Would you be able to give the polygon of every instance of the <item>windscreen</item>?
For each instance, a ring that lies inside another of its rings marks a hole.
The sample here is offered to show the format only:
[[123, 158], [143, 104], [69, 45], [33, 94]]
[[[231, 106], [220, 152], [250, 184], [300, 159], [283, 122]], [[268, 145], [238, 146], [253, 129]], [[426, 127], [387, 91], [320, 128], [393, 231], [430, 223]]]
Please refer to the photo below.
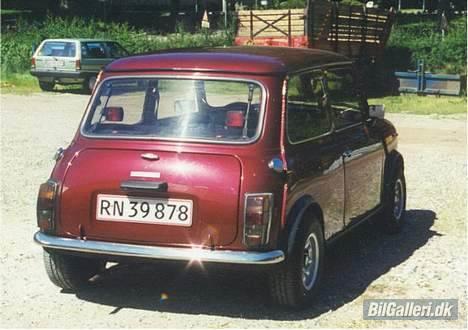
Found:
[[206, 140], [225, 142], [248, 142], [256, 138], [259, 133], [262, 109], [262, 89], [259, 84], [253, 82], [224, 80], [208, 80], [153, 78], [114, 78], [103, 81], [97, 91], [83, 129], [83, 133], [88, 136], [125, 137], [136, 137], [169, 139]]

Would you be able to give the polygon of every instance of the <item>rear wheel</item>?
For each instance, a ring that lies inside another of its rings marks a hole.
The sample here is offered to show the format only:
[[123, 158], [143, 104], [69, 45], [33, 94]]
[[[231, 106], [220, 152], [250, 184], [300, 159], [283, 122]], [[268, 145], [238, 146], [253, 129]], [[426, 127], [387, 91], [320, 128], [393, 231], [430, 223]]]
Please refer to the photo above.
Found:
[[275, 303], [281, 305], [295, 308], [303, 306], [311, 301], [319, 285], [323, 268], [324, 260], [324, 240], [322, 227], [317, 219], [314, 217], [300, 226], [298, 235], [291, 252], [286, 261], [270, 274], [269, 283], [271, 296]]
[[97, 259], [86, 258], [61, 254], [54, 251], [44, 250], [43, 257], [44, 255], [44, 262], [46, 271], [49, 278], [55, 285], [64, 289], [73, 291], [84, 287], [88, 285], [91, 278], [96, 275], [104, 269], [105, 263], [104, 261]]
[[406, 184], [402, 165], [398, 165], [398, 168], [394, 169], [392, 174], [389, 178], [389, 182], [386, 186], [388, 190], [385, 192], [384, 209], [379, 224], [383, 231], [391, 234], [400, 232], [404, 224], [406, 208]]
[[97, 80], [97, 78], [96, 76], [92, 76], [85, 79], [85, 81], [83, 83], [83, 90], [88, 93], [92, 93], [92, 92]]
[[40, 81], [39, 79], [39, 87], [44, 91], [53, 91], [55, 84], [56, 83], [50, 82]]

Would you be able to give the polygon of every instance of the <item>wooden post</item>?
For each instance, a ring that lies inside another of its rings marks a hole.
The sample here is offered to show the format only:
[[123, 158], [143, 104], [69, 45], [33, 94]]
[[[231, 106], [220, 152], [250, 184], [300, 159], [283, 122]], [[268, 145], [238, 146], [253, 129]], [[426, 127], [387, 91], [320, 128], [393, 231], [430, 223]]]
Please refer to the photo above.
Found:
[[227, 29], [227, 0], [223, 0], [222, 3], [222, 9], [224, 16], [224, 28]]
[[253, 40], [253, 13], [251, 9], [250, 11], [250, 38], [252, 42]]
[[307, 1], [306, 22], [306, 32], [309, 44], [310, 45], [314, 46], [315, 45], [314, 26], [315, 23], [314, 16], [315, 0], [309, 0]]
[[291, 31], [291, 11], [289, 8], [288, 13], [288, 45], [290, 48], [292, 44]]

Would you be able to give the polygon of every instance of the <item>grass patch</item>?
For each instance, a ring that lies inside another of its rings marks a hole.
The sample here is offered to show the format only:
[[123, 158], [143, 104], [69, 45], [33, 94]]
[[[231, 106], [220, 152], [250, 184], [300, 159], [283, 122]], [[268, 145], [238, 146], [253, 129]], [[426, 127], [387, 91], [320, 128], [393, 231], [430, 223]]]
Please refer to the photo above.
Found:
[[16, 93], [25, 94], [35, 92], [39, 92], [40, 90], [37, 79], [28, 73], [10, 73], [6, 74], [2, 74], [0, 79], [1, 93]]
[[467, 112], [467, 97], [431, 96], [405, 95], [400, 96], [390, 96], [386, 97], [369, 99], [369, 104], [385, 104], [385, 112], [396, 113], [407, 113], [425, 115], [437, 114], [438, 115], [444, 115], [461, 114]]

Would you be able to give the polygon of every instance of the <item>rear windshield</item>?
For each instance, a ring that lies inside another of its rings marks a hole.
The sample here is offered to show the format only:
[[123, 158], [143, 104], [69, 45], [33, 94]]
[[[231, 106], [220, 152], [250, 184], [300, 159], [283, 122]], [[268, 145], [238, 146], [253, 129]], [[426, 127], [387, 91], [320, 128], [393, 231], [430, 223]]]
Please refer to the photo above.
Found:
[[206, 140], [222, 142], [249, 142], [259, 135], [261, 117], [262, 89], [257, 83], [243, 81], [145, 78], [121, 78], [104, 80], [97, 92], [82, 130], [85, 135], [113, 137], [136, 137], [191, 140]]
[[74, 42], [49, 41], [44, 43], [40, 50], [38, 54], [40, 56], [47, 56], [68, 57], [75, 57], [76, 51], [76, 47]]

